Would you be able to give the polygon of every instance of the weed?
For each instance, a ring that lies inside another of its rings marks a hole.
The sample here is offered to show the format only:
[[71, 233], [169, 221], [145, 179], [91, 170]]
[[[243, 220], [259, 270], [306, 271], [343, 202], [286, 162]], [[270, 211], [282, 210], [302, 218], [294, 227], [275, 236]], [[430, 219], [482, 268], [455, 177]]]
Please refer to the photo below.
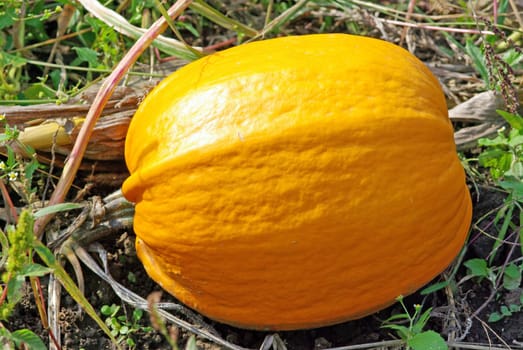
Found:
[[[479, 144], [485, 148], [478, 158], [479, 164], [483, 166], [489, 170], [492, 177], [499, 187], [505, 190], [508, 194], [503, 209], [498, 212], [496, 216], [495, 223], [501, 223], [497, 239], [494, 244], [493, 251], [489, 259], [489, 263], [493, 261], [497, 251], [505, 238], [507, 231], [512, 224], [514, 212], [516, 208], [521, 212], [521, 206], [523, 199], [523, 118], [516, 114], [500, 111], [497, 112], [507, 121], [510, 126], [509, 132], [503, 129], [498, 131], [498, 135], [493, 139], [480, 139]], [[523, 233], [520, 229], [519, 238], [519, 242], [523, 243]]]
[[500, 296], [504, 293], [511, 296], [504, 299], [505, 303], [498, 310], [491, 313], [488, 319], [489, 322], [496, 322], [515, 313], [523, 310], [523, 292], [520, 288], [522, 279], [523, 267], [522, 263], [511, 262], [505, 266], [497, 267], [491, 267], [485, 259], [475, 258], [467, 261], [463, 264], [468, 268], [469, 276], [487, 280], [491, 285], [496, 294]]
[[23, 295], [22, 290], [25, 281], [27, 277], [36, 276], [42, 276], [50, 272], [50, 269], [35, 263], [32, 260], [33, 243], [34, 239], [32, 228], [34, 219], [28, 211], [23, 211], [20, 215], [17, 227], [9, 226], [7, 230], [7, 238], [9, 246], [6, 256], [5, 272], [2, 277], [5, 286], [2, 292], [3, 301], [0, 307], [0, 320], [7, 320], [12, 311]]
[[13, 349], [25, 349], [23, 348], [34, 350], [45, 350], [48, 348], [41, 339], [35, 334], [31, 331], [26, 329], [16, 330], [18, 331], [11, 332], [7, 329], [3, 327], [0, 327], [0, 344], [1, 348], [6, 350]]
[[[69, 293], [84, 309], [112, 339], [116, 344], [116, 340], [105, 325], [99, 318], [94, 310], [71, 278], [56, 259], [51, 251], [40, 241], [35, 237], [33, 229], [35, 217], [42, 214], [34, 214], [25, 208], [19, 215], [17, 226], [8, 226], [7, 235], [0, 231], [0, 240], [2, 244], [2, 257], [3, 267], [5, 271], [2, 276], [3, 285], [1, 289], [0, 304], [0, 320], [7, 320], [22, 297], [22, 291], [26, 282], [27, 278], [32, 279], [48, 274], [53, 273]], [[11, 333], [6, 329], [0, 332], [0, 338], [6, 341], [16, 343], [23, 341], [37, 342], [29, 330], [21, 330]], [[45, 208], [46, 212], [68, 210], [77, 206], [62, 205], [55, 207], [50, 206]], [[39, 264], [32, 261], [35, 252], [45, 264]], [[36, 295], [37, 302], [42, 302]]]
[[485, 148], [478, 158], [479, 164], [488, 169], [495, 183], [507, 193], [503, 206], [497, 211], [493, 222], [498, 231], [491, 252], [487, 259], [473, 259], [465, 262], [465, 266], [469, 269], [469, 273], [473, 276], [488, 280], [492, 288], [492, 296], [512, 295], [511, 299], [507, 297], [499, 310], [490, 314], [489, 321], [495, 322], [522, 310], [523, 296], [519, 290], [519, 297], [512, 294], [517, 293], [521, 285], [523, 269], [522, 265], [510, 260], [510, 256], [515, 246], [513, 245], [502, 266], [497, 268], [492, 266], [501, 246], [511, 234], [519, 244], [520, 249], [523, 254], [523, 232], [514, 221], [519, 221], [519, 226], [523, 221], [523, 213], [522, 209], [523, 199], [523, 118], [516, 114], [499, 111], [498, 112], [509, 124], [509, 130], [503, 129], [498, 131], [498, 135], [492, 139], [480, 139], [479, 144]]
[[120, 306], [113, 304], [110, 306], [106, 305], [102, 306], [101, 311], [102, 315], [106, 316], [105, 323], [110, 328], [113, 335], [119, 343], [126, 343], [131, 349], [135, 349], [136, 343], [131, 335], [141, 332], [148, 332], [152, 331], [152, 327], [146, 327], [140, 324], [143, 314], [143, 310], [139, 309], [134, 309], [131, 316], [130, 321], [125, 314], [121, 315], [119, 314], [120, 310]]
[[[394, 330], [397, 334], [407, 345], [407, 350], [411, 349], [416, 350], [423, 350], [428, 349], [441, 350], [448, 349], [448, 347], [441, 335], [431, 330], [424, 330], [426, 324], [430, 317], [431, 308], [430, 308], [422, 312], [422, 306], [418, 304], [414, 305], [414, 313], [412, 314], [409, 312], [403, 301], [403, 297], [401, 296], [397, 298], [397, 299], [404, 311], [404, 313], [396, 314], [385, 320], [382, 327]], [[403, 325], [404, 321], [408, 325]]]
[[[488, 90], [495, 90], [500, 92], [505, 102], [507, 110], [513, 114], [517, 114], [519, 106], [519, 102], [517, 90], [513, 83], [516, 74], [514, 70], [516, 67], [521, 68], [521, 63], [523, 60], [523, 52], [519, 46], [515, 45], [514, 41], [490, 22], [488, 19], [482, 19], [486, 26], [493, 31], [496, 35], [482, 37], [482, 46], [478, 47], [471, 39], [466, 40], [465, 51], [470, 57], [474, 67], [480, 75]], [[496, 50], [496, 43], [503, 43], [503, 45], [497, 45], [498, 50]]]

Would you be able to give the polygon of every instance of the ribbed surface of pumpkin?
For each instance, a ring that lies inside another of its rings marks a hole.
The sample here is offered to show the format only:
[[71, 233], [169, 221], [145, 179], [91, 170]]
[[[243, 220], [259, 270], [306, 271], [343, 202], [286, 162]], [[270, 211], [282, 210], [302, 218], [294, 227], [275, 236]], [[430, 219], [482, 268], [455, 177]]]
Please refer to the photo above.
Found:
[[295, 329], [322, 326], [361, 317], [393, 303], [397, 296], [412, 293], [443, 271], [459, 252], [467, 234], [471, 218], [471, 203], [463, 170], [457, 157], [444, 96], [437, 80], [419, 60], [400, 47], [379, 40], [340, 34], [280, 38], [247, 44], [210, 55], [184, 67], [160, 83], [142, 103], [130, 125], [124, 154], [131, 174], [122, 187], [125, 196], [136, 203], [135, 226], [138, 254], [150, 276], [185, 304], [211, 318], [240, 327], [260, 329]]

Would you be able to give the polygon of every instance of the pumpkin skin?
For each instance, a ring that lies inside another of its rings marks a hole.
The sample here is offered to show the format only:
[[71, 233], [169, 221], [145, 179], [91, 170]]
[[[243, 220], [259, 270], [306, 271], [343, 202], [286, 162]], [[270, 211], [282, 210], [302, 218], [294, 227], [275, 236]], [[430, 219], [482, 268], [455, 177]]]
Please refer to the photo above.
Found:
[[443, 271], [452, 262], [464, 243], [471, 220], [471, 201], [462, 167], [457, 156], [444, 96], [437, 80], [420, 60], [398, 46], [376, 39], [340, 34], [324, 34], [280, 38], [246, 44], [207, 56], [178, 70], [152, 90], [136, 112], [128, 132], [124, 154], [131, 176], [122, 184], [125, 197], [136, 203], [134, 224], [137, 252], [149, 275], [184, 304], [215, 320], [243, 328], [281, 330], [312, 328], [362, 317], [392, 304], [397, 296], [411, 294]]

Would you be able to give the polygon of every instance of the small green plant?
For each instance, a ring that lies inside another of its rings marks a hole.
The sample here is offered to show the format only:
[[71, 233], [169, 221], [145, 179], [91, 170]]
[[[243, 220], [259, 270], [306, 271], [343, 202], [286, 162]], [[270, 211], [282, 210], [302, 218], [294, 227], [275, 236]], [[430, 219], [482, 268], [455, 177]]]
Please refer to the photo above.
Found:
[[111, 306], [105, 305], [100, 310], [103, 315], [106, 316], [105, 323], [110, 328], [113, 335], [117, 340], [118, 343], [125, 343], [132, 349], [136, 348], [136, 343], [132, 337], [132, 335], [138, 332], [149, 332], [153, 330], [152, 327], [147, 327], [140, 324], [143, 314], [143, 310], [139, 309], [134, 309], [131, 316], [130, 321], [125, 314], [119, 314], [121, 307], [117, 305], [113, 304]]
[[511, 263], [508, 256], [504, 267], [497, 267], [493, 266], [497, 253], [511, 232], [516, 232], [515, 238], [519, 243], [521, 252], [523, 252], [523, 231], [517, 226], [523, 222], [523, 118], [517, 114], [501, 111], [497, 111], [507, 122], [510, 127], [499, 130], [495, 138], [491, 139], [480, 139], [478, 144], [485, 148], [478, 158], [479, 164], [488, 169], [495, 184], [505, 191], [507, 195], [502, 206], [496, 213], [493, 223], [497, 231], [490, 255], [487, 259], [472, 259], [464, 263], [469, 270], [470, 275], [489, 281], [498, 298], [506, 294], [510, 294], [512, 298], [505, 298], [504, 303], [499, 310], [490, 314], [488, 322], [495, 322], [522, 310], [523, 306], [523, 293], [519, 292], [519, 297], [515, 294], [520, 290], [523, 270], [522, 264]]
[[[20, 197], [21, 200], [30, 205], [36, 200], [37, 187], [33, 186], [36, 170], [44, 168], [38, 161], [34, 149], [18, 141], [19, 131], [16, 126], [11, 126], [7, 124], [6, 119], [4, 115], [0, 115], [0, 128], [4, 130], [0, 135], [0, 145], [6, 149], [7, 157], [0, 161], [0, 180], [7, 180]], [[26, 158], [22, 158], [23, 154]]]
[[[23, 288], [28, 278], [42, 276], [53, 271], [48, 268], [32, 261], [33, 243], [34, 237], [32, 233], [33, 217], [27, 211], [23, 211], [20, 216], [18, 225], [7, 227], [7, 235], [0, 230], [0, 240], [2, 244], [2, 264], [5, 271], [2, 276], [3, 285], [0, 289], [1, 294], [0, 299], [0, 321], [7, 321], [15, 307], [21, 299], [23, 295]], [[23, 329], [12, 332], [3, 327], [0, 327], [0, 343], [3, 348], [11, 349], [20, 348], [22, 344], [29, 345], [31, 349], [38, 350], [44, 350], [47, 348], [41, 339], [28, 329]]]
[[490, 322], [496, 322], [501, 320], [523, 310], [523, 293], [520, 287], [522, 281], [523, 265], [512, 262], [507, 265], [503, 269], [500, 267], [489, 267], [486, 259], [475, 258], [467, 261], [463, 264], [468, 268], [469, 275], [476, 278], [485, 279], [490, 282], [497, 295], [500, 296], [504, 293], [510, 294], [511, 298], [505, 298], [505, 304], [500, 307], [498, 311], [495, 311], [490, 314], [488, 320]]
[[[1, 255], [6, 257], [5, 262], [5, 271], [1, 278], [4, 284], [0, 301], [0, 320], [7, 320], [15, 306], [19, 302], [23, 295], [22, 290], [27, 277], [39, 277], [51, 272], [52, 270], [32, 261], [34, 237], [32, 233], [33, 219], [32, 215], [27, 211], [23, 211], [20, 216], [17, 227], [9, 226], [7, 230], [8, 249]], [[3, 232], [0, 232], [2, 236], [2, 241], [7, 242]]]
[[40, 350], [44, 350], [48, 349], [44, 343], [36, 334], [31, 331], [27, 329], [22, 329], [12, 332], [7, 329], [3, 327], [0, 327], [0, 347], [7, 350], [12, 349], [23, 349]]
[[520, 180], [523, 178], [523, 118], [516, 114], [509, 113], [504, 111], [496, 111], [510, 124], [510, 130], [503, 128], [499, 129], [496, 137], [491, 139], [487, 138], [483, 138], [478, 141], [479, 145], [485, 148], [478, 158], [479, 164], [489, 169], [490, 173], [494, 180], [511, 179], [509, 178]]
[[[522, 68], [523, 56], [523, 51], [519, 45], [521, 43], [515, 35], [506, 33], [491, 23], [488, 19], [484, 18], [479, 20], [490, 30], [495, 34], [487, 35], [481, 37], [481, 46], [477, 46], [470, 37], [467, 41], [464, 50], [471, 58], [472, 64], [484, 82], [487, 89], [496, 91], [500, 93], [504, 100], [506, 108], [509, 112], [515, 114], [518, 112], [519, 104], [517, 89], [514, 83], [517, 76], [517, 70]], [[498, 20], [505, 17], [501, 16]]]
[[[7, 320], [15, 307], [22, 297], [22, 292], [28, 278], [32, 280], [49, 273], [53, 273], [75, 301], [81, 305], [87, 314], [91, 316], [116, 345], [116, 340], [112, 335], [109, 329], [97, 315], [95, 311], [82, 293], [54, 255], [42, 242], [35, 237], [33, 229], [35, 218], [47, 213], [78, 208], [77, 204], [65, 204], [47, 207], [41, 212], [33, 213], [27, 209], [21, 211], [16, 226], [8, 226], [7, 235], [0, 231], [0, 241], [2, 248], [1, 266], [5, 271], [2, 275], [3, 284], [0, 290], [0, 320]], [[0, 344], [27, 342], [38, 345], [39, 343], [32, 332], [28, 330], [19, 330], [12, 333], [6, 329], [0, 328]], [[36, 253], [44, 264], [34, 263], [33, 258]], [[41, 349], [36, 346], [31, 349]]]
[[429, 319], [432, 308], [422, 311], [422, 306], [418, 304], [414, 304], [414, 312], [412, 315], [403, 302], [403, 296], [399, 296], [397, 299], [405, 313], [395, 314], [383, 322], [382, 328], [386, 328], [394, 330], [397, 334], [407, 345], [407, 350], [411, 349], [416, 350], [424, 350], [428, 349], [437, 350], [443, 350], [448, 349], [448, 347], [441, 335], [431, 330], [424, 330], [425, 327]]
[[[492, 139], [480, 139], [479, 144], [485, 148], [478, 158], [479, 164], [488, 169], [495, 183], [508, 194], [505, 200], [504, 206], [497, 212], [494, 220], [494, 224], [499, 227], [496, 241], [494, 243], [492, 252], [489, 258], [489, 263], [492, 263], [509, 230], [514, 224], [515, 209], [518, 209], [520, 222], [523, 220], [521, 204], [523, 203], [523, 118], [519, 115], [502, 111], [497, 112], [507, 121], [510, 126], [508, 131], [504, 129], [498, 131], [498, 135]], [[523, 243], [523, 230], [519, 230], [519, 243]], [[520, 248], [523, 253], [523, 247]]]

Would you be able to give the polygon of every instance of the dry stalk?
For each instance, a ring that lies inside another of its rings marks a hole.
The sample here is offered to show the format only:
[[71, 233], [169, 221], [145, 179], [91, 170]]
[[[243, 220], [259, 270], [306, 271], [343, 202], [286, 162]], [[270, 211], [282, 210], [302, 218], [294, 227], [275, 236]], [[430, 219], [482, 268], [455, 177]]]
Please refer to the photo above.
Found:
[[[130, 67], [159, 34], [163, 32], [167, 27], [167, 23], [164, 17], [160, 17], [149, 29], [133, 46], [114, 70], [109, 77], [105, 80], [96, 96], [93, 104], [89, 110], [86, 117], [74, 146], [64, 167], [62, 175], [50, 199], [49, 206], [63, 202], [66, 195], [73, 182], [75, 175], [79, 168], [89, 140], [95, 125], [102, 111], [116, 87], [127, 71]], [[178, 0], [168, 11], [169, 16], [172, 18], [178, 17], [191, 2], [191, 0]], [[44, 229], [48, 222], [52, 219], [52, 215], [48, 215], [41, 218], [35, 222], [34, 232], [37, 237], [41, 238]]]

